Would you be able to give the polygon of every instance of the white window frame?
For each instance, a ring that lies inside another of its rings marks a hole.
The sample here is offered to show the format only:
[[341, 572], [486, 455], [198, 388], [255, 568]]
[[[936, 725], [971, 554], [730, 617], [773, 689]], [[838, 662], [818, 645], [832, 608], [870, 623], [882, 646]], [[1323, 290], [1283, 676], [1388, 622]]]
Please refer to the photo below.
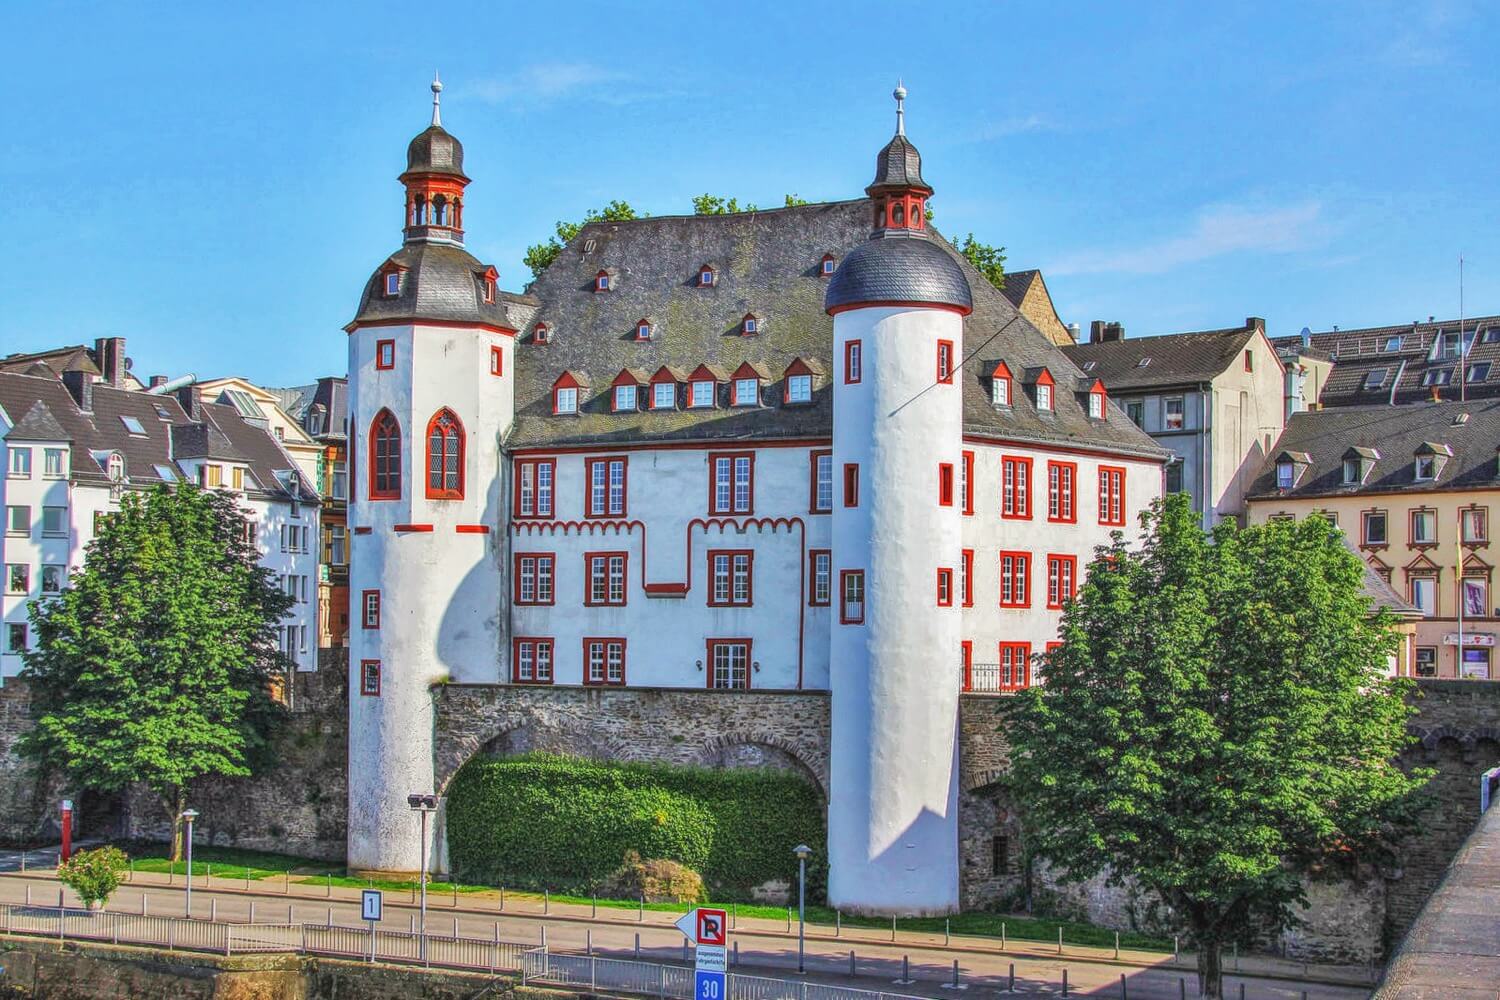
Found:
[[[1164, 398], [1163, 405], [1163, 427], [1167, 430], [1179, 430], [1185, 428], [1186, 400], [1184, 396], [1173, 396]], [[1174, 414], [1172, 410], [1174, 402], [1178, 411]]]
[[637, 394], [637, 386], [633, 384], [623, 384], [615, 386], [614, 408], [616, 412], [636, 411], [638, 407]]
[[656, 382], [652, 386], [652, 410], [669, 410], [676, 409], [677, 397], [677, 386], [675, 382]]
[[1036, 387], [1036, 398], [1038, 410], [1049, 412], [1053, 410], [1052, 393], [1053, 386], [1039, 383]]
[[743, 407], [758, 406], [760, 401], [759, 380], [755, 378], [740, 378], [734, 380], [733, 393], [733, 405]]
[[1010, 407], [1010, 379], [999, 377], [993, 377], [991, 388], [991, 402], [994, 407]]
[[812, 376], [805, 375], [793, 375], [788, 377], [787, 393], [786, 402], [792, 404], [811, 403], [812, 395]]
[[32, 474], [32, 449], [27, 447], [8, 446], [7, 479], [30, 479]]
[[716, 393], [715, 394], [716, 382], [712, 380], [700, 380], [690, 382], [690, 408], [714, 408]]
[[561, 415], [576, 414], [578, 405], [578, 390], [574, 387], [560, 387], [554, 390], [555, 400], [554, 409], [556, 414]]

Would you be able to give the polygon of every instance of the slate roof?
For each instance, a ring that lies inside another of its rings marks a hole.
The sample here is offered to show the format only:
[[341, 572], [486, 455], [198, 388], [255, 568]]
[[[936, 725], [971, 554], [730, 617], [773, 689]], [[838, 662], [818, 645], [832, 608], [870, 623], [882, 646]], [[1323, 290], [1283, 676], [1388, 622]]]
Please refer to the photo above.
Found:
[[4, 436], [5, 440], [16, 441], [68, 442], [72, 439], [68, 433], [51, 413], [45, 402], [38, 399], [25, 414]]
[[[526, 317], [517, 341], [515, 423], [506, 447], [545, 447], [650, 441], [722, 441], [831, 436], [831, 389], [827, 376], [815, 380], [812, 404], [783, 407], [784, 373], [795, 358], [815, 359], [825, 372], [833, 372], [832, 322], [823, 305], [830, 280], [819, 273], [825, 253], [841, 262], [869, 239], [872, 205], [868, 198], [731, 215], [658, 217], [624, 222], [597, 222], [586, 226], [532, 285], [528, 296], [506, 300]], [[961, 371], [965, 432], [1019, 441], [1089, 447], [1160, 459], [1167, 454], [1115, 407], [1100, 421], [1088, 419], [1085, 400], [1069, 391], [1080, 378], [1079, 370], [934, 230], [930, 244], [953, 258], [971, 290], [974, 312], [964, 320], [966, 362]], [[747, 360], [764, 366], [774, 377], [761, 408], [730, 409], [723, 391], [718, 409], [611, 414], [608, 387], [623, 368], [657, 371], [665, 364], [690, 372], [705, 362], [731, 372]], [[1059, 382], [1056, 414], [1038, 415], [1028, 394], [1017, 392], [1013, 407], [999, 411], [990, 404], [988, 373], [1002, 357], [1014, 372], [1045, 364]], [[565, 369], [588, 374], [595, 389], [583, 396], [577, 416], [553, 416], [550, 389]], [[739, 336], [739, 321], [750, 311], [763, 321], [760, 335]], [[593, 291], [597, 271], [612, 268], [618, 275], [611, 292]], [[651, 340], [635, 341], [634, 325], [643, 315], [655, 318]], [[701, 264], [716, 261], [719, 275], [711, 287], [696, 283]], [[548, 323], [552, 342], [537, 345], [531, 335], [536, 320]]]
[[896, 134], [877, 154], [875, 178], [866, 189], [868, 194], [884, 188], [918, 188], [931, 191], [930, 187], [923, 179], [921, 173], [921, 157], [915, 146], [903, 134]]
[[[1429, 373], [1446, 373], [1448, 382], [1435, 385], [1443, 399], [1458, 399], [1457, 356], [1442, 357], [1436, 343], [1446, 333], [1456, 347], [1459, 321], [1452, 319], [1359, 329], [1326, 331], [1310, 334], [1311, 347], [1335, 361], [1318, 401], [1325, 407], [1393, 403], [1401, 404], [1430, 400], [1434, 386], [1429, 384]], [[1466, 380], [1463, 390], [1467, 399], [1500, 398], [1500, 315], [1465, 319], [1462, 326], [1467, 334], [1477, 334], [1465, 360]], [[1280, 349], [1289, 348], [1299, 337], [1281, 337], [1272, 342]]]
[[441, 126], [434, 124], [413, 138], [408, 147], [407, 174], [420, 173], [433, 173], [448, 174], [463, 177], [463, 149], [461, 143]]
[[901, 302], [952, 305], [967, 311], [972, 308], [972, 299], [967, 280], [951, 254], [924, 236], [887, 232], [881, 238], [873, 239], [853, 249], [838, 266], [828, 285], [824, 303], [827, 309], [864, 303]]
[[[1396, 492], [1416, 495], [1454, 490], [1500, 489], [1500, 468], [1497, 464], [1497, 447], [1500, 443], [1500, 398], [1480, 401], [1328, 408], [1294, 413], [1248, 491], [1248, 499], [1323, 497]], [[1433, 482], [1416, 481], [1414, 457], [1418, 449], [1428, 442], [1447, 445], [1452, 451]], [[1379, 456], [1361, 485], [1343, 485], [1343, 456], [1352, 448], [1373, 449]], [[1304, 453], [1309, 463], [1291, 490], [1276, 489], [1276, 460], [1283, 452]]]
[[[1401, 617], [1416, 618], [1423, 616], [1421, 610], [1399, 595], [1390, 584], [1374, 568], [1364, 557], [1360, 556], [1364, 566], [1363, 588], [1375, 607], [1385, 609]], [[1346, 534], [1345, 541], [1350, 550], [1354, 551]]]
[[[83, 484], [108, 485], [108, 478], [95, 453], [118, 451], [124, 457], [128, 484], [149, 486], [163, 481], [155, 466], [170, 467], [179, 479], [187, 478], [175, 458], [192, 456], [177, 450], [180, 443], [208, 455], [246, 463], [250, 478], [246, 493], [286, 500], [290, 495], [277, 476], [295, 471], [295, 466], [267, 432], [244, 421], [232, 406], [204, 404], [202, 423], [191, 422], [176, 397], [113, 388], [97, 382], [93, 387], [93, 413], [83, 413], [59, 379], [0, 371], [0, 405], [9, 419], [36, 426], [30, 416], [39, 404], [62, 433], [57, 439], [70, 441], [71, 478]], [[144, 433], [132, 434], [121, 418], [128, 416], [138, 421]], [[316, 495], [304, 482], [303, 499]]]
[[1008, 271], [1005, 274], [1005, 285], [1002, 290], [1008, 299], [1017, 307], [1021, 305], [1032, 284], [1040, 277], [1040, 272], [1037, 268], [1012, 272]]
[[[301, 427], [319, 441], [341, 441], [347, 438], [348, 395], [347, 378], [338, 376], [325, 376], [312, 384], [283, 388], [270, 388], [266, 390], [276, 395], [283, 410]], [[323, 406], [326, 417], [322, 432], [313, 435], [310, 428], [310, 416], [313, 405]]]
[[[494, 303], [483, 301], [484, 274], [490, 269], [462, 248], [448, 243], [411, 241], [386, 259], [375, 271], [367, 282], [354, 319], [345, 329], [361, 325], [429, 320], [485, 325], [516, 329], [507, 312], [507, 297], [496, 295]], [[392, 264], [402, 269], [398, 296], [385, 297], [383, 277]]]
[[1227, 369], [1237, 358], [1255, 333], [1255, 327], [1248, 325], [1238, 328], [1164, 335], [1065, 346], [1060, 349], [1088, 374], [1102, 379], [1108, 390], [1114, 392], [1185, 387], [1207, 382]]

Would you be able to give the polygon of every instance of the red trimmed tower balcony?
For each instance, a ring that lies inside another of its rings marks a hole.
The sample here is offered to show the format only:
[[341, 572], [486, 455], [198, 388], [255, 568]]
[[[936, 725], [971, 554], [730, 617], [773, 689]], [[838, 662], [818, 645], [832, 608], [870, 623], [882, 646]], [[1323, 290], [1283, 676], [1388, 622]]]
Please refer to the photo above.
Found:
[[439, 101], [442, 85], [436, 78], [431, 86], [434, 94], [432, 124], [409, 143], [407, 170], [398, 178], [406, 187], [404, 232], [406, 242], [444, 242], [462, 246], [463, 242], [463, 195], [469, 179], [463, 172], [463, 151], [461, 143], [441, 126]]

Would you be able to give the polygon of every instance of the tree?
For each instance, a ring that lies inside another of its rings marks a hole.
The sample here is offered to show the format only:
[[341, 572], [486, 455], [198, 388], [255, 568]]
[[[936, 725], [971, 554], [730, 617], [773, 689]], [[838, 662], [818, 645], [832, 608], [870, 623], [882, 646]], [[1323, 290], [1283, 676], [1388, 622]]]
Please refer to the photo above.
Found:
[[179, 823], [189, 783], [204, 775], [250, 775], [282, 711], [269, 694], [287, 664], [278, 652], [277, 627], [293, 600], [274, 585], [271, 573], [260, 567], [244, 514], [231, 494], [184, 484], [125, 494], [118, 511], [103, 517], [82, 569], [59, 596], [32, 603], [29, 616], [39, 644], [27, 654], [21, 675], [31, 688], [36, 720], [20, 742], [22, 752], [65, 773], [75, 784], [104, 792], [118, 792], [139, 781], [151, 789], [173, 823], [173, 859], [181, 852]]
[[1069, 881], [1105, 873], [1113, 885], [1132, 878], [1168, 903], [1197, 949], [1200, 995], [1222, 997], [1220, 949], [1232, 941], [1250, 942], [1257, 931], [1296, 925], [1296, 910], [1307, 908], [1303, 879], [1331, 864], [1388, 856], [1397, 837], [1413, 823], [1427, 773], [1404, 774], [1396, 763], [1413, 709], [1402, 699], [1410, 682], [1384, 676], [1397, 641], [1387, 612], [1373, 613], [1362, 588], [1363, 566], [1328, 520], [1316, 517], [1239, 529], [1229, 522], [1206, 534], [1184, 495], [1172, 495], [1144, 514], [1140, 549], [1127, 549], [1122, 533], [1092, 561], [1086, 582], [1062, 616], [1061, 644], [1043, 665], [1044, 685], [1023, 692], [1010, 706], [1011, 786], [1026, 816], [1036, 851]]
[[957, 248], [964, 257], [996, 288], [1003, 289], [1005, 284], [1004, 262], [1006, 258], [1003, 247], [996, 247], [976, 241], [971, 232]]
[[[692, 198], [694, 215], [719, 215], [759, 211], [758, 206], [753, 203], [746, 203], [742, 208], [735, 197], [727, 198], [706, 193]], [[794, 194], [787, 194], [784, 198], [784, 207], [796, 207], [808, 205], [809, 201]]]
[[60, 864], [57, 871], [59, 880], [76, 894], [86, 907], [94, 909], [96, 904], [103, 906], [123, 880], [122, 872], [128, 863], [128, 857], [119, 848], [107, 846], [100, 848], [77, 852], [67, 861]]
[[545, 243], [529, 246], [522, 260], [536, 278], [556, 259], [562, 250], [587, 224], [598, 221], [629, 221], [640, 217], [628, 203], [615, 199], [601, 209], [589, 209], [581, 222], [558, 221], [555, 225], [555, 236], [550, 237]]

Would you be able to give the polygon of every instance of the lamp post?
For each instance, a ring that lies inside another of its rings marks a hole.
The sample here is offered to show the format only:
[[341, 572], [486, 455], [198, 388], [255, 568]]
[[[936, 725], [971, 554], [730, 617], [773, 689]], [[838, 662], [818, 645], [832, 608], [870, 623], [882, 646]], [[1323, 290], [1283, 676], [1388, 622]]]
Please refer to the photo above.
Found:
[[798, 974], [805, 974], [805, 901], [806, 863], [812, 852], [806, 844], [800, 844], [793, 850], [799, 861], [798, 930]]
[[421, 897], [420, 907], [421, 951], [420, 957], [425, 961], [427, 956], [427, 831], [427, 816], [437, 808], [437, 796], [425, 793], [415, 793], [408, 796], [408, 803], [411, 809], [417, 812], [420, 818], [421, 837], [420, 852], [421, 857], [419, 874]]
[[186, 914], [188, 918], [192, 918], [191, 892], [192, 888], [192, 861], [193, 839], [193, 823], [199, 814], [196, 810], [188, 809], [181, 812], [181, 818], [186, 824]]

